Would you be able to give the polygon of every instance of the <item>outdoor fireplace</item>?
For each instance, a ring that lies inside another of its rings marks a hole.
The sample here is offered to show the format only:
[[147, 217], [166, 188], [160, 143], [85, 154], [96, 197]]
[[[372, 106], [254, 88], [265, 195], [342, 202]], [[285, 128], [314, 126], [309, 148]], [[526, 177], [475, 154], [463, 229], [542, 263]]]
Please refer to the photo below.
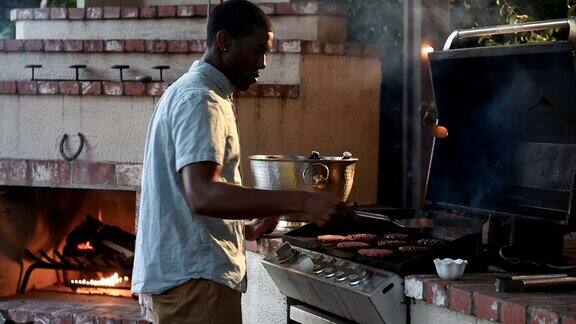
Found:
[[136, 195], [134, 191], [29, 187], [20, 186], [1, 186], [0, 191], [0, 298], [34, 290], [48, 290], [71, 293], [105, 294], [115, 296], [130, 296], [130, 281], [133, 258], [136, 203]]
[[63, 285], [71, 289], [75, 292], [91, 294], [101, 294], [130, 297], [130, 280], [134, 257], [135, 235], [116, 226], [104, 224], [100, 213], [97, 219], [88, 214], [84, 221], [66, 236], [65, 245], [60, 252], [57, 248], [52, 250], [52, 256], [41, 248], [37, 254], [27, 249], [24, 250], [26, 257], [34, 261], [26, 271], [18, 289], [21, 294], [25, 293], [31, 276], [34, 270], [38, 269], [51, 270], [61, 270], [63, 275]]

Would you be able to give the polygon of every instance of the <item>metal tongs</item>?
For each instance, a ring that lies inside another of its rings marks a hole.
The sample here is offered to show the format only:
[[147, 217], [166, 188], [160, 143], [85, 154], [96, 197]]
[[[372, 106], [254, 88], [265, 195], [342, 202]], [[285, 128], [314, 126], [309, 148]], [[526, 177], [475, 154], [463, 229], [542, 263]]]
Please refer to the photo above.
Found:
[[355, 213], [362, 217], [388, 221], [398, 226], [403, 228], [418, 229], [425, 229], [434, 227], [433, 219], [420, 217], [416, 218], [398, 219], [394, 219], [387, 215], [374, 213], [358, 210], [356, 210]]
[[575, 290], [576, 288], [576, 277], [570, 277], [566, 274], [544, 274], [542, 275], [531, 275], [509, 276], [501, 277], [497, 278], [495, 284], [496, 292], [505, 293], [528, 292], [542, 291]]

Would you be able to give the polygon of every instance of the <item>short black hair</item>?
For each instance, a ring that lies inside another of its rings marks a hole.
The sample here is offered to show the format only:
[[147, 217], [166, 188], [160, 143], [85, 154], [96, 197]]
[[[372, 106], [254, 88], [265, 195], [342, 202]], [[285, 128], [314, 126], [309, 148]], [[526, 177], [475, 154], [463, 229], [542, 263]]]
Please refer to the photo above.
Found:
[[207, 44], [210, 48], [215, 42], [217, 33], [222, 30], [227, 31], [233, 39], [236, 39], [253, 34], [255, 30], [272, 31], [272, 25], [269, 17], [255, 4], [247, 0], [229, 0], [216, 6], [210, 14], [207, 30]]

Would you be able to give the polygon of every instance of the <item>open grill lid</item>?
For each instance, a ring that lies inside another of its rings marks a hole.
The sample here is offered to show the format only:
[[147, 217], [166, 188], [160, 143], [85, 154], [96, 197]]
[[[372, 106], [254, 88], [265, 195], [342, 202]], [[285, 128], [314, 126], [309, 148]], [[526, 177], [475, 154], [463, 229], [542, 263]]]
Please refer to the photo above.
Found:
[[576, 22], [572, 19], [455, 32], [448, 40], [444, 51], [430, 53], [430, 67], [440, 123], [448, 128], [450, 136], [435, 143], [428, 181], [426, 199], [429, 204], [474, 211], [546, 220], [565, 225], [575, 225], [576, 149], [576, 76], [574, 42], [568, 41], [531, 45], [488, 47], [449, 50], [451, 43], [458, 36], [462, 37], [540, 29], [565, 26], [570, 26], [570, 40], [574, 39]]

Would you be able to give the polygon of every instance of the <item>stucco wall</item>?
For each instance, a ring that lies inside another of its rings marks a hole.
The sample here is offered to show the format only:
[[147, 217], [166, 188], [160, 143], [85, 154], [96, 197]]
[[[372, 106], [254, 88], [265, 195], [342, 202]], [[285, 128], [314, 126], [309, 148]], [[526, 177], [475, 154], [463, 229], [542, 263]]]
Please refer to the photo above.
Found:
[[244, 175], [250, 175], [248, 156], [254, 154], [288, 154], [307, 155], [314, 149], [325, 155], [340, 155], [345, 151], [349, 151], [359, 158], [354, 185], [349, 199], [365, 203], [375, 202], [377, 187], [378, 148], [379, 132], [379, 106], [381, 74], [379, 59], [332, 56], [307, 55], [301, 57], [300, 69], [301, 73], [300, 92], [301, 96], [298, 100], [286, 99], [280, 100], [256, 98], [243, 98], [237, 105], [237, 110], [243, 156]]
[[[43, 68], [35, 70], [36, 79], [73, 79], [76, 71], [67, 67], [71, 65], [82, 64], [88, 65], [86, 70], [80, 70], [80, 79], [103, 80], [119, 80], [119, 71], [110, 67], [114, 65], [127, 65], [131, 67], [123, 72], [125, 80], [132, 80], [138, 75], [149, 75], [156, 81], [159, 77], [159, 72], [151, 67], [158, 65], [168, 65], [170, 69], [163, 71], [164, 81], [172, 82], [188, 71], [193, 61], [200, 58], [202, 54], [165, 54], [117, 53], [36, 53], [31, 52], [27, 53], [0, 53], [0, 74], [3, 80], [26, 80], [30, 78], [31, 72], [23, 67], [28, 64], [42, 64]], [[299, 84], [299, 55], [287, 53], [269, 53], [267, 57], [267, 68], [261, 72], [260, 82], [270, 84]]]
[[78, 146], [76, 133], [81, 132], [86, 137], [86, 144], [79, 160], [102, 162], [112, 161], [117, 162], [141, 162], [143, 155], [146, 130], [154, 105], [154, 97], [110, 97], [52, 96], [8, 96], [2, 95], [0, 101], [0, 158], [52, 160], [61, 160], [59, 144], [64, 132], [70, 136], [70, 152], [74, 152]]
[[[359, 158], [353, 189], [349, 199], [364, 203], [373, 203], [376, 199], [377, 181], [379, 126], [380, 66], [379, 59], [323, 55], [300, 55], [300, 97], [296, 99], [258, 98], [238, 98], [236, 104], [243, 158], [243, 172], [246, 185], [252, 185], [248, 156], [254, 154], [291, 154], [306, 155], [316, 149], [324, 155], [340, 155], [345, 151], [349, 151]], [[0, 102], [0, 157], [32, 159], [60, 159], [58, 148], [59, 140], [64, 133], [71, 134], [82, 132], [86, 137], [86, 147], [79, 159], [98, 162], [141, 162], [147, 125], [155, 104], [153, 97], [75, 96], [10, 96], [2, 95]]]
[[[182, 39], [206, 39], [205, 27], [207, 19], [203, 18], [165, 18], [160, 20], [156, 19], [132, 19], [71, 21], [63, 20], [24, 20], [16, 22], [16, 39], [161, 39], [165, 40]], [[289, 39], [314, 40], [336, 42], [346, 42], [346, 17], [302, 15], [298, 16], [287, 16], [272, 16], [272, 23], [274, 27], [274, 34], [277, 39]]]
[[412, 324], [428, 324], [432, 323], [453, 324], [489, 324], [494, 322], [480, 319], [467, 315], [452, 311], [446, 308], [428, 304], [421, 301], [415, 301], [410, 307], [410, 319]]

